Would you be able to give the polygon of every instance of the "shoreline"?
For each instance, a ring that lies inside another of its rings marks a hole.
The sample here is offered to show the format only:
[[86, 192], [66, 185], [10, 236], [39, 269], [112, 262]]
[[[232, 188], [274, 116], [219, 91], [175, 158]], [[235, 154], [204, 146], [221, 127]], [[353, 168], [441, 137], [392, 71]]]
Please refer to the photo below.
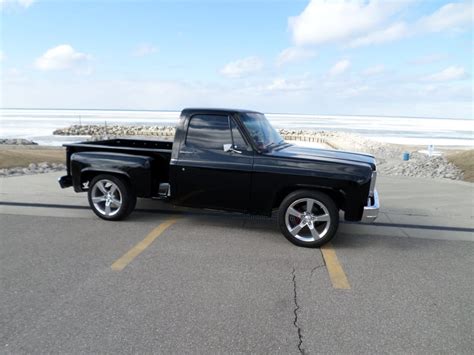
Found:
[[[405, 176], [459, 180], [474, 181], [472, 171], [463, 171], [463, 168], [471, 170], [473, 147], [461, 146], [435, 147], [437, 156], [430, 156], [423, 153], [425, 146], [388, 143], [352, 133], [329, 131], [318, 131], [299, 129], [277, 129], [284, 139], [294, 144], [303, 143], [300, 145], [319, 147], [323, 145], [331, 149], [342, 150], [370, 154], [375, 156], [379, 173], [383, 175], [396, 176]], [[52, 134], [60, 136], [84, 136], [91, 140], [98, 140], [108, 138], [135, 138], [172, 140], [174, 135], [174, 127], [168, 126], [150, 126], [142, 125], [134, 126], [114, 125], [110, 126], [100, 125], [73, 125], [68, 127], [55, 130]], [[15, 147], [9, 146], [11, 150], [22, 150], [62, 151], [63, 147], [38, 145], [25, 145], [19, 144]], [[407, 161], [402, 161], [403, 153], [409, 153], [411, 158]], [[7, 146], [0, 143], [0, 156]], [[25, 167], [16, 167], [17, 172]], [[461, 158], [450, 158], [458, 154]], [[6, 176], [0, 170], [0, 176]], [[40, 163], [36, 160], [31, 163]]]
[[[364, 137], [379, 139], [389, 143], [399, 143], [405, 145], [423, 145], [434, 144], [438, 146], [460, 146], [465, 145], [474, 148], [471, 129], [472, 117], [419, 117], [353, 114], [291, 113], [272, 112], [266, 114], [269, 120], [275, 128], [330, 131], [356, 133]], [[49, 108], [47, 109], [2, 109], [2, 120], [4, 124], [3, 137], [22, 137], [31, 139], [45, 145], [59, 145], [72, 141], [66, 137], [52, 136], [51, 131], [72, 125], [106, 125], [110, 127], [114, 125], [132, 126], [174, 126], [179, 122], [180, 111], [147, 110], [87, 109], [78, 110], [72, 109], [61, 109], [57, 110]]]
[[[110, 125], [84, 124], [74, 124], [69, 126], [53, 130], [53, 135], [58, 137], [77, 136], [141, 136], [164, 137], [174, 137], [175, 126], [165, 125], [154, 125], [148, 124], [126, 125], [114, 124]], [[401, 142], [391, 142], [381, 131], [379, 136], [375, 136], [334, 129], [307, 129], [303, 128], [299, 129], [281, 128], [276, 129], [287, 140], [296, 140], [311, 141], [313, 137], [325, 137], [334, 134], [353, 134], [363, 138], [373, 140], [381, 143], [408, 146], [415, 146], [426, 147], [428, 144], [416, 143], [412, 143], [418, 139], [412, 136], [399, 136]], [[470, 144], [462, 144], [463, 138], [459, 138], [459, 142], [455, 139], [441, 138], [439, 142], [446, 141], [459, 143], [457, 144], [448, 144], [436, 143], [435, 145], [444, 149], [474, 149], [474, 141]], [[298, 137], [294, 139], [291, 137]]]

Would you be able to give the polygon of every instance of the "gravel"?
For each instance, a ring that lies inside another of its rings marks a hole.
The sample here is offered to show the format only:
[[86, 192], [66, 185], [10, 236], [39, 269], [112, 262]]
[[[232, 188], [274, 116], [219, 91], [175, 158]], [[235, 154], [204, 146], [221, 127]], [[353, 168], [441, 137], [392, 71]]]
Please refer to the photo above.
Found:
[[58, 171], [65, 171], [66, 167], [64, 164], [58, 163], [41, 162], [37, 164], [32, 163], [27, 167], [20, 167], [6, 168], [0, 169], [0, 177], [11, 177], [16, 176], [37, 174], [44, 173], [48, 173]]
[[16, 138], [0, 138], [0, 145], [38, 145], [37, 143], [26, 139]]
[[[438, 178], [456, 180], [463, 180], [463, 171], [450, 162], [443, 156], [431, 156], [419, 152], [417, 148], [413, 147], [393, 144], [383, 143], [354, 134], [339, 132], [324, 132], [325, 142], [334, 148], [344, 150], [368, 153], [374, 155], [377, 160], [377, 168], [381, 175], [419, 177]], [[402, 157], [404, 152], [408, 152], [410, 155], [409, 161], [403, 161]]]

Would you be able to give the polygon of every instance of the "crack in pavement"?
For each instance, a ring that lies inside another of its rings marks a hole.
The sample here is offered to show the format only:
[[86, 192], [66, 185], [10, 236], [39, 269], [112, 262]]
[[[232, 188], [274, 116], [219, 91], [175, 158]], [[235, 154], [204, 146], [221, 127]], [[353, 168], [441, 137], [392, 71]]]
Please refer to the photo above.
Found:
[[295, 307], [294, 310], [294, 321], [293, 323], [297, 330], [298, 340], [298, 349], [301, 354], [305, 353], [302, 345], [303, 341], [302, 331], [299, 325], [298, 324], [298, 311], [300, 307], [299, 307], [297, 299], [296, 275], [296, 270], [297, 269], [293, 268], [292, 273], [293, 289], [293, 293], [294, 297], [293, 298]]
[[312, 279], [312, 278], [314, 271], [320, 268], [322, 268], [326, 266], [326, 264], [324, 258], [323, 259], [323, 264], [321, 265], [315, 266], [315, 267], [311, 269], [310, 273], [311, 281]]

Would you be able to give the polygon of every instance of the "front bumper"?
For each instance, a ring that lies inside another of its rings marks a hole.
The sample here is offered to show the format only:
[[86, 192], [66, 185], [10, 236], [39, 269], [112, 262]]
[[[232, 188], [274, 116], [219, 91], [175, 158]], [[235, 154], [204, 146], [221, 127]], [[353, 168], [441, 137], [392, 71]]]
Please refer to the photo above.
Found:
[[378, 193], [377, 190], [374, 190], [374, 196], [368, 200], [368, 205], [364, 207], [363, 213], [362, 217], [361, 222], [366, 223], [370, 223], [374, 222], [378, 215], [380, 206], [379, 201]]
[[66, 175], [59, 178], [58, 177], [58, 182], [61, 188], [65, 188], [70, 187], [73, 185], [72, 180], [72, 176], [68, 175]]

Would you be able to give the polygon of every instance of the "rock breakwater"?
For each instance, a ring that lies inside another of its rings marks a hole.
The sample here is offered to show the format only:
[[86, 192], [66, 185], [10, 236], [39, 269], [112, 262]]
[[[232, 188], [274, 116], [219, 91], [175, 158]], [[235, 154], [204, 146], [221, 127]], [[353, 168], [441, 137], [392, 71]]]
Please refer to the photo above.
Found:
[[[323, 143], [331, 148], [335, 149], [367, 153], [374, 155], [378, 162], [378, 171], [383, 175], [441, 178], [457, 180], [463, 179], [463, 174], [461, 170], [441, 156], [430, 156], [418, 152], [419, 148], [380, 142], [351, 133], [341, 132], [288, 129], [278, 129], [279, 132], [285, 140]], [[107, 126], [103, 125], [74, 125], [61, 129], [55, 130], [53, 134], [58, 135], [85, 135], [95, 139], [107, 137], [146, 136], [160, 137], [164, 139], [172, 139], [176, 129], [170, 126], [122, 125]], [[409, 152], [411, 157], [410, 161], [402, 161], [402, 152]]]

